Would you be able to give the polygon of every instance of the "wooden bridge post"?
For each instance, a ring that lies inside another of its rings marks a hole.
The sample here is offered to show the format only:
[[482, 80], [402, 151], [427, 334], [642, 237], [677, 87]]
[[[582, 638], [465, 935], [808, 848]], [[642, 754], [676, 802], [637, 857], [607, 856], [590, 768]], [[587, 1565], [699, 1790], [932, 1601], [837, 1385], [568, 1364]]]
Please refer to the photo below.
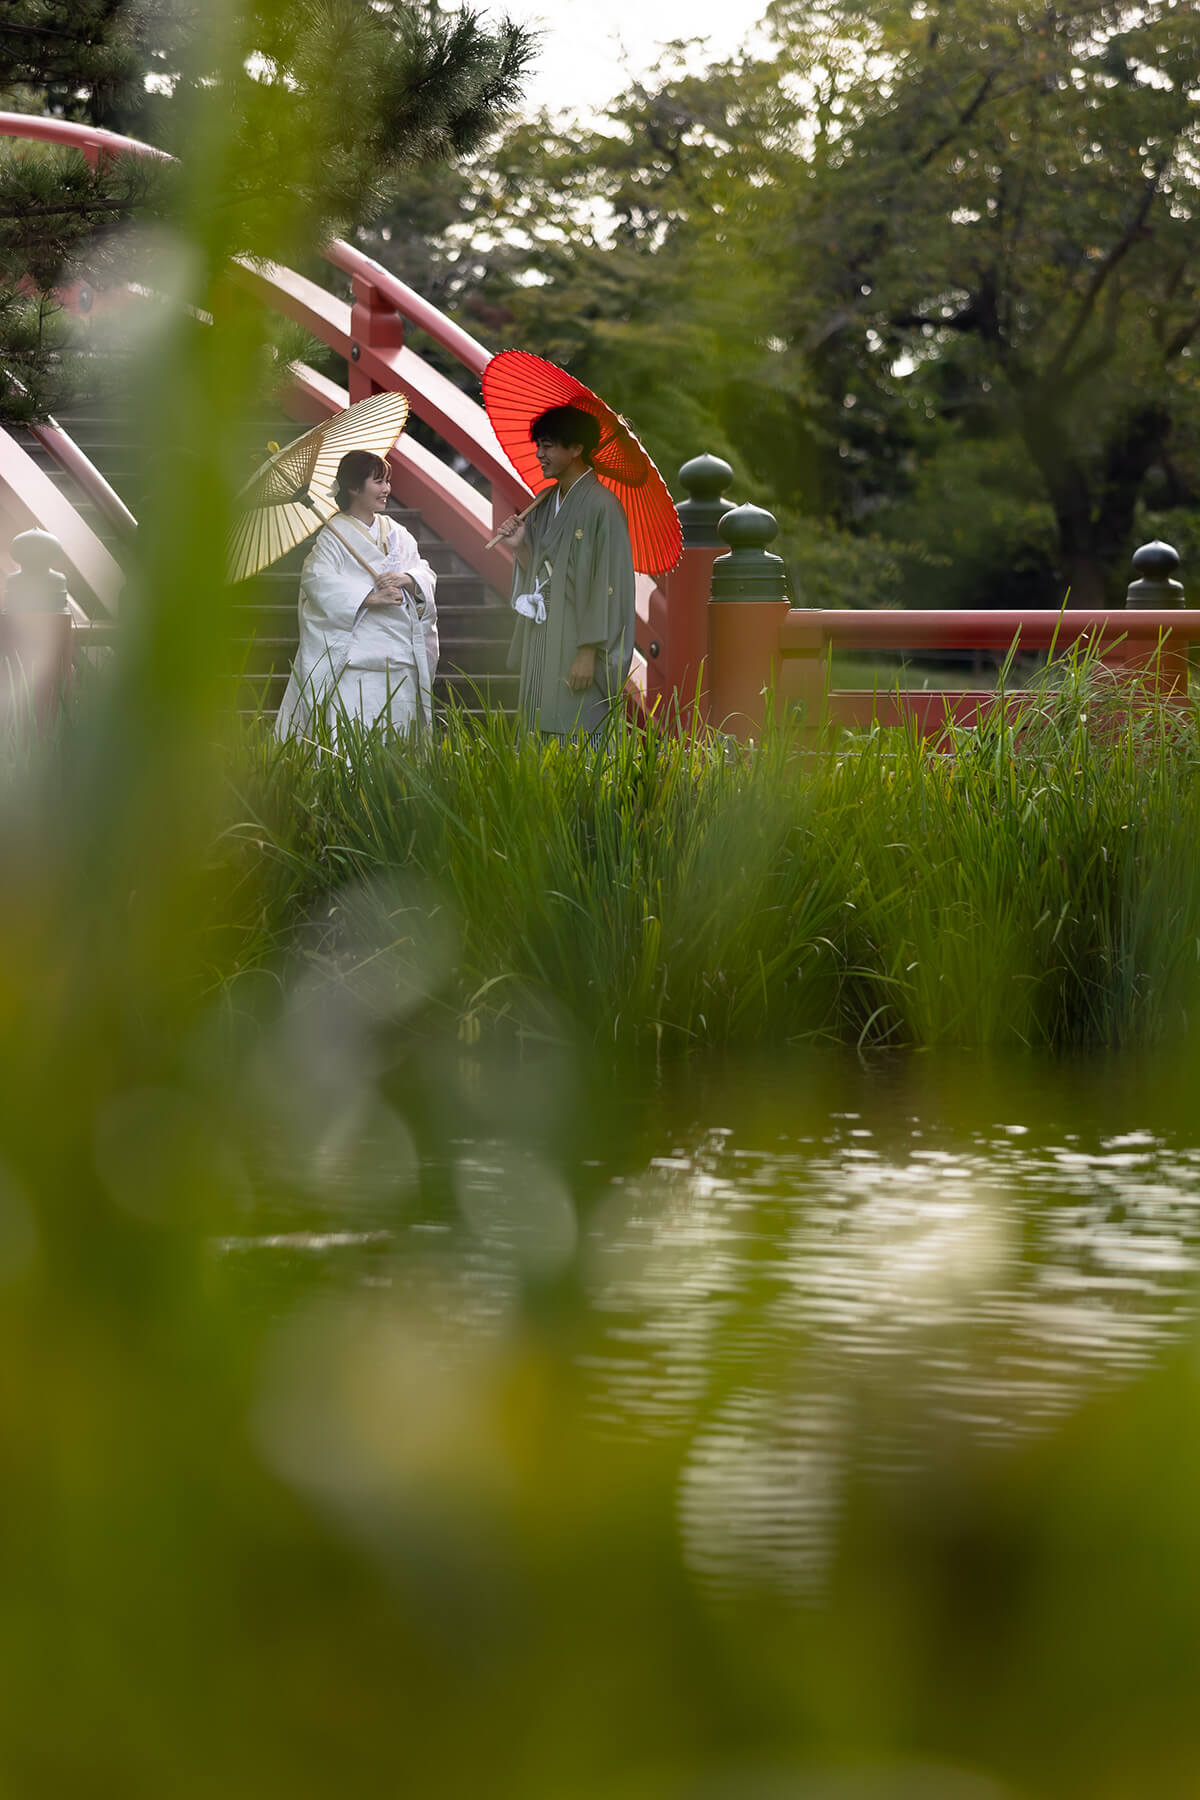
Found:
[[62, 546], [50, 533], [31, 529], [13, 538], [10, 553], [19, 568], [7, 577], [4, 610], [0, 617], [0, 721], [32, 719], [45, 724], [55, 717], [70, 680], [72, 661], [72, 626], [66, 577], [56, 565], [64, 560]]
[[714, 561], [708, 616], [709, 683], [709, 723], [743, 740], [761, 737], [767, 715], [768, 695], [780, 706], [779, 679], [781, 671], [780, 630], [788, 612], [784, 562], [764, 547], [777, 536], [778, 526], [771, 513], [749, 504], [732, 510], [719, 521], [719, 534], [731, 550]]
[[351, 347], [348, 362], [348, 392], [351, 405], [380, 391], [378, 384], [367, 375], [360, 365], [363, 348], [385, 351], [403, 348], [403, 321], [399, 313], [384, 299], [379, 290], [367, 277], [356, 273], [352, 278], [353, 302], [350, 318]]
[[[1127, 588], [1126, 603], [1127, 607], [1153, 610], [1183, 608], [1186, 603], [1185, 589], [1174, 577], [1180, 567], [1180, 557], [1174, 548], [1159, 539], [1139, 547], [1131, 559], [1136, 578]], [[1155, 690], [1166, 696], [1184, 697], [1188, 691], [1189, 657], [1187, 645], [1177, 646], [1170, 640], [1148, 655], [1139, 648], [1131, 652], [1122, 644], [1116, 656], [1133, 664], [1152, 677]]]
[[647, 663], [647, 703], [652, 706], [657, 700], [660, 714], [676, 717], [683, 727], [708, 720], [708, 609], [714, 561], [725, 547], [717, 531], [720, 520], [734, 505], [721, 494], [734, 472], [724, 460], [707, 454], [689, 460], [679, 469], [679, 480], [687, 497], [677, 504], [684, 546], [680, 562], [659, 584], [664, 604], [652, 605]]

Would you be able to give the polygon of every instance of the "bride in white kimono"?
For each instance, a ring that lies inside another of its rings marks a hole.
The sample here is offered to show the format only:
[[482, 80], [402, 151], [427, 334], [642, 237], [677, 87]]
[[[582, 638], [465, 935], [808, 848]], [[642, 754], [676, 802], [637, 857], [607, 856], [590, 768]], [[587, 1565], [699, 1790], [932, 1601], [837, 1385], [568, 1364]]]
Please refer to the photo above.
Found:
[[[322, 528], [301, 572], [299, 607], [299, 647], [275, 725], [276, 737], [304, 736], [322, 713], [332, 733], [342, 712], [370, 726], [383, 720], [398, 732], [432, 725], [432, 682], [439, 659], [434, 574], [410, 532], [384, 515], [391, 485], [386, 463], [368, 451], [350, 451], [338, 466], [336, 496], [339, 512], [329, 527]], [[349, 542], [375, 573], [375, 582], [347, 546]]]

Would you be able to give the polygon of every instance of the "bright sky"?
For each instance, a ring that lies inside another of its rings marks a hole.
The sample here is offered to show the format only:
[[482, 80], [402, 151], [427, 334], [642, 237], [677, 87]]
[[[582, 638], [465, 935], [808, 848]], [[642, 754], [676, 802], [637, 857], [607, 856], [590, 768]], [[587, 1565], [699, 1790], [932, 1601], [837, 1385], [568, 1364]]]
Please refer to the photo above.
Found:
[[678, 38], [705, 40], [697, 56], [710, 59], [730, 54], [749, 35], [765, 7], [765, 0], [651, 0], [511, 0], [505, 9], [521, 21], [541, 28], [546, 34], [526, 92], [530, 111], [546, 106], [557, 112], [597, 113], [628, 84], [629, 77], [645, 74], [656, 62], [658, 46]]

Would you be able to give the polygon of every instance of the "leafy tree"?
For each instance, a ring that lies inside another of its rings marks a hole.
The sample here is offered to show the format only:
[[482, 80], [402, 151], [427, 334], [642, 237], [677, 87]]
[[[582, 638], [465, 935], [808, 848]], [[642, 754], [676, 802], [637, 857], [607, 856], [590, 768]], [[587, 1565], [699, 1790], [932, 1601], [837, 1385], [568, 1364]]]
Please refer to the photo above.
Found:
[[754, 441], [760, 421], [738, 417], [774, 404], [757, 375], [762, 348], [743, 330], [746, 300], [720, 274], [722, 292], [713, 294], [714, 258], [697, 230], [711, 179], [737, 138], [737, 69], [710, 70], [702, 80], [688, 75], [669, 58], [659, 84], [635, 87], [601, 127], [583, 129], [543, 116], [509, 129], [453, 186], [399, 191], [392, 209], [359, 237], [384, 263], [434, 297], [493, 345], [522, 344], [565, 365], [627, 413], [668, 472], [702, 447], [743, 461], [741, 441]]
[[69, 275], [100, 270], [115, 228], [151, 214], [167, 222], [180, 212], [213, 281], [231, 253], [289, 258], [380, 207], [383, 181], [468, 154], [487, 136], [516, 97], [533, 42], [529, 32], [505, 19], [492, 28], [470, 9], [446, 13], [430, 0], [368, 4], [360, 0], [251, 0], [251, 4], [169, 10], [157, 0], [123, 6], [116, 0], [18, 0], [0, 21], [0, 80], [13, 104], [141, 131], [179, 157], [177, 170], [124, 158], [90, 170], [81, 157], [27, 146], [10, 149], [0, 162], [0, 362], [15, 380], [0, 404], [9, 417], [45, 411], [64, 375], [63, 336], [54, 293]]
[[[737, 492], [774, 506], [790, 544], [808, 565], [804, 588], [861, 601], [901, 578], [893, 546], [852, 545], [844, 526], [855, 523], [862, 464], [901, 466], [925, 420], [919, 408], [893, 408], [880, 422], [850, 416], [821, 392], [812, 364], [779, 337], [780, 299], [771, 262], [743, 251], [736, 223], [791, 159], [795, 108], [760, 64], [740, 59], [693, 74], [681, 45], [670, 51], [656, 74], [621, 97], [601, 126], [584, 129], [543, 116], [510, 129], [457, 186], [441, 223], [427, 193], [403, 191], [368, 243], [374, 255], [452, 310], [490, 344], [524, 344], [563, 364], [626, 412], [667, 475], [702, 448], [728, 457], [735, 466]], [[838, 447], [849, 435], [869, 445], [870, 455], [839, 459]], [[817, 579], [810, 563], [817, 521], [827, 541]]]
[[[202, 30], [187, 48], [173, 106], [163, 112], [162, 144], [179, 155], [189, 184], [190, 218], [206, 221], [212, 250], [288, 257], [380, 210], [387, 181], [473, 151], [496, 126], [518, 96], [533, 42], [530, 32], [504, 18], [492, 29], [472, 10], [445, 11], [429, 0], [253, 0], [232, 10], [228, 31], [215, 50]], [[205, 145], [221, 144], [219, 163], [204, 160]]]
[[845, 373], [846, 396], [894, 406], [905, 377], [935, 411], [949, 394], [1018, 434], [1054, 511], [1061, 567], [1076, 605], [1102, 605], [1123, 583], [1138, 499], [1195, 399], [1194, 350], [1200, 326], [1200, 143], [1194, 102], [1200, 83], [1200, 21], [1192, 8], [1171, 4], [1025, 5], [1019, 0], [927, 0], [916, 6], [836, 0], [815, 10], [780, 0], [771, 15], [781, 48], [776, 70], [807, 87], [812, 140], [744, 233], [743, 248], [773, 261], [786, 340], [815, 365]]
[[7, 105], [112, 127], [137, 100], [143, 88], [148, 43], [167, 29], [169, 15], [162, 0], [40, 0], [6, 0], [0, 13], [0, 90]]

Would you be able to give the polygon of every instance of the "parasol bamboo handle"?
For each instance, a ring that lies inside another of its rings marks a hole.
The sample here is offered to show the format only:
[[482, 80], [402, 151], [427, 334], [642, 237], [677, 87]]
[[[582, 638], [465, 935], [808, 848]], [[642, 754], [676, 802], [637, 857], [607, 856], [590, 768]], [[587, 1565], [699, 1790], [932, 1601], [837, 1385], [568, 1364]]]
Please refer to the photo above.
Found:
[[330, 521], [326, 521], [324, 528], [329, 530], [332, 534], [371, 577], [373, 588], [379, 579], [380, 572], [372, 566], [336, 528]]
[[347, 540], [336, 528], [331, 521], [325, 521], [325, 527], [372, 577], [373, 586], [378, 577], [378, 572]]
[[[525, 509], [517, 516], [520, 521], [524, 521], [542, 502], [553, 489], [553, 485], [543, 489]], [[489, 550], [500, 541], [501, 531], [496, 531], [484, 547]]]

